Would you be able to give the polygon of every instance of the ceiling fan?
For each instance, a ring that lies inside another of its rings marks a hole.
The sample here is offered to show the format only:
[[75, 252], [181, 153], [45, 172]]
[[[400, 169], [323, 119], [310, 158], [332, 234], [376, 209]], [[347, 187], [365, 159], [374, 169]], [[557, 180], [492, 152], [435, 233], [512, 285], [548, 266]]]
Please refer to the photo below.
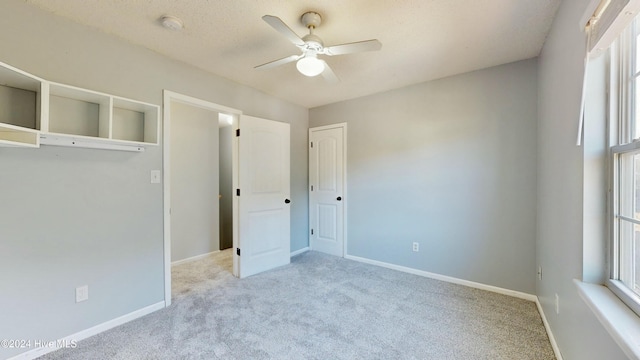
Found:
[[326, 55], [330, 56], [347, 54], [368, 51], [380, 50], [382, 44], [376, 39], [325, 47], [320, 37], [316, 36], [313, 32], [321, 23], [321, 15], [315, 12], [306, 12], [301, 16], [301, 21], [309, 30], [310, 33], [301, 38], [292, 30], [279, 18], [274, 16], [268, 15], [263, 16], [262, 19], [284, 36], [301, 50], [303, 54], [297, 55], [293, 55], [277, 60], [266, 63], [255, 67], [255, 69], [267, 69], [279, 66], [290, 62], [297, 61], [296, 67], [301, 74], [311, 77], [322, 74], [325, 79], [330, 82], [337, 82], [338, 78], [325, 61], [318, 58], [318, 55]]

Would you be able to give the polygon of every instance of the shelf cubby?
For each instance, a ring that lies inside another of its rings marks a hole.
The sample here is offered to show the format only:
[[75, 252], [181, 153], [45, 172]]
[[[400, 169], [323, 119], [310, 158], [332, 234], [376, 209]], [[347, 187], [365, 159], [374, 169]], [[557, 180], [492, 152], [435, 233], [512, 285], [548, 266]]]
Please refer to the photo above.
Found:
[[39, 147], [39, 140], [37, 136], [42, 122], [42, 86], [43, 80], [4, 63], [0, 63], [0, 146], [17, 147]]
[[117, 97], [113, 97], [112, 130], [112, 139], [117, 140], [129, 141], [157, 145], [159, 137], [159, 107], [155, 105], [145, 103]]
[[109, 127], [111, 103], [111, 98], [107, 95], [66, 85], [51, 83], [49, 87], [49, 119], [47, 132], [60, 135], [84, 136], [94, 138], [109, 138]]

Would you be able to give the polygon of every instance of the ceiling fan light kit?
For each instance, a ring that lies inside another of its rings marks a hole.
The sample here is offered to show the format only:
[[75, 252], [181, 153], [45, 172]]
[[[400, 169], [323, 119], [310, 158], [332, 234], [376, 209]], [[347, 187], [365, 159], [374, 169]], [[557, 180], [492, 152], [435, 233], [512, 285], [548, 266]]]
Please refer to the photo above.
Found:
[[318, 58], [318, 55], [325, 55], [330, 56], [378, 50], [382, 47], [381, 43], [375, 39], [358, 42], [325, 47], [322, 39], [313, 33], [314, 29], [318, 27], [322, 21], [321, 15], [316, 12], [306, 12], [301, 17], [301, 21], [309, 30], [309, 34], [301, 38], [280, 19], [274, 16], [268, 15], [262, 16], [263, 20], [276, 30], [287, 38], [302, 51], [302, 55], [292, 55], [284, 58], [260, 65], [255, 67], [257, 69], [267, 69], [282, 65], [290, 62], [297, 61], [296, 67], [300, 73], [306, 76], [313, 77], [322, 74], [325, 79], [330, 82], [337, 82], [338, 79], [329, 66], [324, 60]]
[[324, 63], [315, 56], [308, 55], [298, 60], [296, 66], [299, 72], [308, 77], [313, 77], [321, 74], [325, 69]]

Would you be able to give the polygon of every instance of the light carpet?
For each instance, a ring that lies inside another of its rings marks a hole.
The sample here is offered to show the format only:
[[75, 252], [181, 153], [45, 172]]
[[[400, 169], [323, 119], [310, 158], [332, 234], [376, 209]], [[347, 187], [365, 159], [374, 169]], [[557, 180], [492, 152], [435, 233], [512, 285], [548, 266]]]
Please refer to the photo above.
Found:
[[79, 342], [76, 349], [64, 349], [45, 355], [41, 359], [436, 359], [555, 359], [551, 346], [535, 304], [529, 301], [409, 274], [309, 251], [293, 258], [291, 264], [262, 274], [240, 280], [232, 277], [230, 252], [226, 251], [207, 258], [174, 267], [172, 272], [174, 297], [170, 307]]

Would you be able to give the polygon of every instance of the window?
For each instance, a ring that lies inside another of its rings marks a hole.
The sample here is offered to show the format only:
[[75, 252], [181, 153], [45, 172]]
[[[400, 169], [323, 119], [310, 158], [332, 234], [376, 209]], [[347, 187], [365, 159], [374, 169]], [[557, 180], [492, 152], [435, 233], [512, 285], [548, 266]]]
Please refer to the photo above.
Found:
[[614, 144], [611, 148], [612, 158], [612, 214], [611, 270], [609, 286], [627, 305], [640, 315], [640, 52], [640, 21], [634, 21], [618, 40], [619, 54], [615, 55], [616, 47], [612, 48], [612, 59], [618, 58], [619, 61], [612, 60], [612, 68], [618, 70], [618, 79], [612, 79], [612, 99], [618, 98], [619, 105], [616, 111], [618, 115], [611, 118], [617, 121], [612, 126], [614, 136], [610, 140]]

